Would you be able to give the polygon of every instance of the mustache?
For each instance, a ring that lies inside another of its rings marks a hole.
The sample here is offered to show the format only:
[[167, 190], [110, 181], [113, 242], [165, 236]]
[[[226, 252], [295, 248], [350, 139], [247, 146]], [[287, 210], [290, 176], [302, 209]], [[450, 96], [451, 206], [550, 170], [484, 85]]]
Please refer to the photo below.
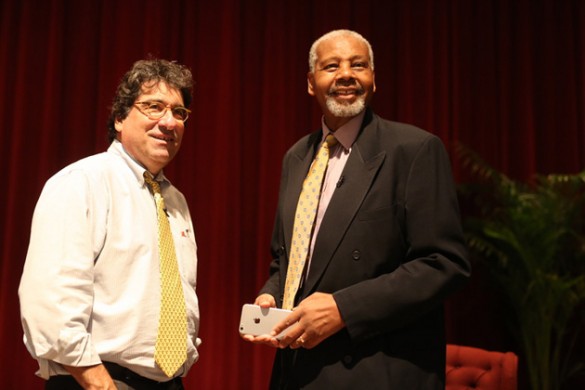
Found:
[[356, 92], [357, 95], [361, 95], [365, 93], [365, 91], [361, 84], [357, 80], [353, 79], [349, 79], [351, 80], [337, 80], [336, 83], [329, 88], [328, 93], [330, 95], [334, 95], [338, 93], [339, 89], [344, 88], [351, 87], [355, 88]]

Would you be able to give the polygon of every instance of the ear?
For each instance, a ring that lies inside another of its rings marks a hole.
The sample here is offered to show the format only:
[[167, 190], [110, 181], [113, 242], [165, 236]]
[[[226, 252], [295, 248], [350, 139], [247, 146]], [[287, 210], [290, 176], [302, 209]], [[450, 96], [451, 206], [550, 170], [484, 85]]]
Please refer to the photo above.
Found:
[[314, 74], [310, 72], [308, 72], [307, 75], [308, 91], [309, 95], [314, 96], [315, 96], [314, 88], [315, 84], [315, 81]]
[[372, 90], [375, 94], [376, 90], [375, 77], [375, 74], [372, 70], [372, 74], [373, 88]]
[[120, 133], [122, 131], [123, 125], [123, 121], [117, 118], [114, 123], [114, 126], [117, 132]]

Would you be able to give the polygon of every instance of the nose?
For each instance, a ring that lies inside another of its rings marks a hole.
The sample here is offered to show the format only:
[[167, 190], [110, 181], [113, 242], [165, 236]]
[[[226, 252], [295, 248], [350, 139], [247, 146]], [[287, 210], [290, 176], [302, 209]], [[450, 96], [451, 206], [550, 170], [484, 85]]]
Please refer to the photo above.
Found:
[[169, 109], [168, 108], [164, 115], [160, 118], [158, 122], [159, 126], [160, 127], [167, 130], [172, 130], [176, 128], [178, 124], [179, 121], [174, 117], [171, 110]]
[[354, 86], [359, 84], [355, 76], [351, 67], [340, 67], [337, 73], [335, 80], [335, 85], [339, 87], [347, 87]]
[[345, 79], [349, 79], [353, 78], [353, 69], [349, 63], [341, 63], [339, 69], [338, 74], [339, 78]]

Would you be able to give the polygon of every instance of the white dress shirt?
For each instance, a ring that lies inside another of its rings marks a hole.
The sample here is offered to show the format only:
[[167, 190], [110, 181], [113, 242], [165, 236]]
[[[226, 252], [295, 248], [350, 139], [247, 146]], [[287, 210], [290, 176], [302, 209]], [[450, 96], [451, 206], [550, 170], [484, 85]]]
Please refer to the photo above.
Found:
[[[34, 212], [29, 247], [19, 291], [25, 345], [39, 364], [39, 376], [47, 378], [51, 375], [67, 373], [59, 363], [75, 366], [88, 366], [108, 361], [120, 364], [143, 376], [160, 381], [169, 380], [154, 362], [154, 349], [158, 326], [160, 296], [158, 234], [155, 202], [143, 178], [144, 168], [129, 156], [118, 141], [114, 141], [107, 151], [81, 160], [65, 168], [47, 181]], [[199, 307], [195, 289], [197, 264], [196, 245], [191, 217], [184, 197], [160, 172], [155, 179], [160, 182], [174, 239], [186, 304], [188, 321], [187, 360], [177, 375], [184, 375], [198, 358]]]

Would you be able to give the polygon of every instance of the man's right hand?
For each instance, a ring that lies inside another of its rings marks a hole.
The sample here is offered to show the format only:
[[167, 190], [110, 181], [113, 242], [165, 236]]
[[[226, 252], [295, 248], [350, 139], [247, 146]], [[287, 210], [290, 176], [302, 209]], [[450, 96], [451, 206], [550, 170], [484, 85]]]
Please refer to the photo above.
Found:
[[[251, 342], [255, 344], [261, 344], [271, 346], [276, 348], [279, 345], [277, 340], [273, 337], [268, 335], [252, 336], [254, 335], [240, 335], [245, 340]], [[259, 306], [263, 308], [267, 308], [276, 307], [276, 300], [272, 295], [268, 294], [263, 294], [258, 296], [254, 302], [254, 304]]]
[[81, 367], [63, 365], [63, 366], [85, 390], [118, 390], [107, 370], [103, 364], [98, 365]]
[[264, 308], [276, 307], [276, 301], [274, 297], [272, 295], [268, 294], [263, 294], [259, 296], [255, 300], [254, 304]]

